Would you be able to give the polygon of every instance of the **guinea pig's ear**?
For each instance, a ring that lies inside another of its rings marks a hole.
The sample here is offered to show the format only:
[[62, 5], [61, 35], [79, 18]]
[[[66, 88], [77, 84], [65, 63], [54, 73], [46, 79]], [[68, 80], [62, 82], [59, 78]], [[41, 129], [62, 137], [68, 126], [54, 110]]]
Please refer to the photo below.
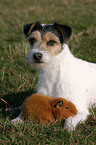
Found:
[[56, 28], [61, 35], [62, 40], [61, 38], [62, 42], [65, 42], [65, 44], [68, 40], [72, 32], [71, 26], [70, 28], [69, 26], [56, 23], [54, 23], [55, 28]]
[[57, 103], [53, 106], [56, 108], [58, 108], [62, 106], [64, 102], [63, 101], [62, 99], [61, 101], [55, 102]]

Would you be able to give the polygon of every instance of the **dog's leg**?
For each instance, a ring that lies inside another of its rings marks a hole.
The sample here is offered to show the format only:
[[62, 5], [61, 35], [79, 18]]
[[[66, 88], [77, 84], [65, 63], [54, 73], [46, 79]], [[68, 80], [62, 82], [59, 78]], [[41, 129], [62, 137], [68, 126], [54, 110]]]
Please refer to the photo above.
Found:
[[65, 129], [69, 129], [67, 130], [71, 131], [75, 130], [78, 123], [84, 122], [87, 118], [88, 115], [90, 114], [88, 110], [85, 111], [87, 112], [81, 112], [77, 113], [77, 115], [76, 116], [67, 118], [65, 122]]
[[11, 120], [8, 124], [12, 124], [16, 125], [18, 123], [23, 123], [23, 119], [22, 114], [21, 112], [20, 115], [16, 118]]

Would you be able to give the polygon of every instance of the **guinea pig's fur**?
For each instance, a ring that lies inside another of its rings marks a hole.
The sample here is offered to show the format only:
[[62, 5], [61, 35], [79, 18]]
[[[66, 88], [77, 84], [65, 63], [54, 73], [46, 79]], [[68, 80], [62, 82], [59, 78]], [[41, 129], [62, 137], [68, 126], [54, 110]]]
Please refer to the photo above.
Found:
[[22, 115], [25, 120], [34, 121], [35, 121], [35, 123], [47, 124], [61, 121], [66, 119], [67, 118], [71, 116], [74, 116], [77, 112], [77, 110], [74, 104], [70, 102], [63, 98], [53, 98], [49, 96], [45, 96], [41, 94], [33, 94], [24, 101], [22, 107]]

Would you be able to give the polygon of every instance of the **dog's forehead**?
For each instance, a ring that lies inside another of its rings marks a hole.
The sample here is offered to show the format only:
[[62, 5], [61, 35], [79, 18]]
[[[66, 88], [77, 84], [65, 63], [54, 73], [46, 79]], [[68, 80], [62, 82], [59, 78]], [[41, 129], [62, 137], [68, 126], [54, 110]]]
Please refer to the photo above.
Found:
[[50, 26], [54, 24], [41, 24], [42, 27], [44, 27], [48, 25]]
[[39, 24], [37, 28], [40, 30], [39, 27], [42, 27], [41, 31], [44, 32], [49, 31], [53, 31], [55, 29], [53, 24], [41, 24], [40, 26]]
[[52, 32], [56, 31], [56, 28], [54, 28], [54, 25], [49, 24], [51, 25], [47, 24], [49, 25], [44, 25], [43, 28], [44, 33], [45, 32], [52, 31]]
[[59, 39], [60, 35], [54, 25], [55, 24], [40, 24], [39, 26], [38, 24], [37, 30], [40, 31], [41, 35], [42, 34], [49, 32], [53, 32]]

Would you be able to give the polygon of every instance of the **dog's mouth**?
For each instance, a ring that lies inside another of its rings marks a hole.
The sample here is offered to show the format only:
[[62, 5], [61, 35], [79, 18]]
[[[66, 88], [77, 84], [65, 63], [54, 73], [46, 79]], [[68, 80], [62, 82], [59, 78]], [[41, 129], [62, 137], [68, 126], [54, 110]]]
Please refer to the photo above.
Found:
[[32, 62], [40, 64], [45, 63], [43, 61], [35, 60]]

